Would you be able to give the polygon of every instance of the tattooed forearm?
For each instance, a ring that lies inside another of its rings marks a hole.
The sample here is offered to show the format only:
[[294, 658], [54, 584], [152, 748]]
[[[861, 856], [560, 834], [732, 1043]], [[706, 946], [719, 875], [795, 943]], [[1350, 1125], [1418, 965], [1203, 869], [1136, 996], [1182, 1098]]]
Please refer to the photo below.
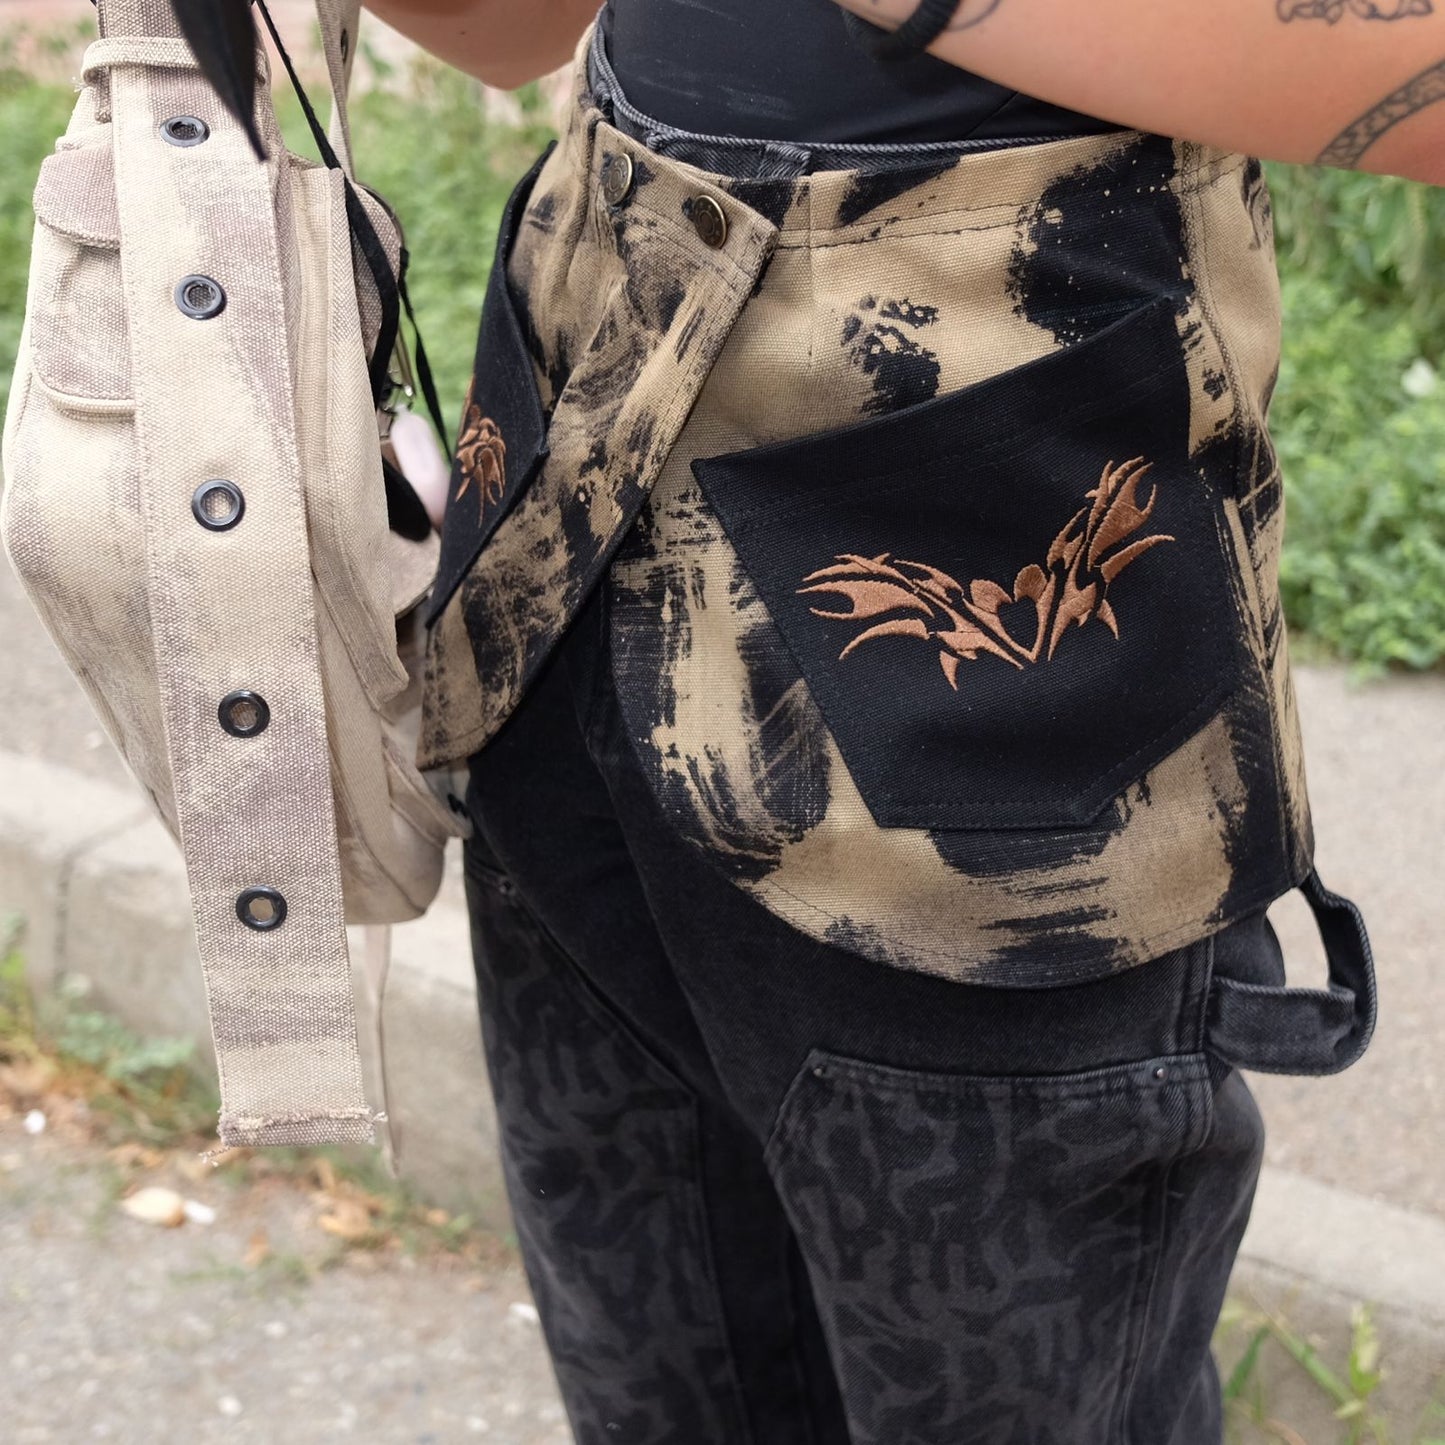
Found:
[[1333, 25], [1347, 12], [1361, 19], [1391, 21], [1432, 15], [1434, 11], [1434, 0], [1276, 0], [1278, 18], [1286, 23], [1296, 19], [1313, 20], [1322, 19]]
[[1445, 100], [1445, 61], [1440, 61], [1391, 94], [1337, 136], [1318, 158], [1320, 164], [1348, 168], [1357, 166], [1368, 150], [1386, 133], [1419, 112]]

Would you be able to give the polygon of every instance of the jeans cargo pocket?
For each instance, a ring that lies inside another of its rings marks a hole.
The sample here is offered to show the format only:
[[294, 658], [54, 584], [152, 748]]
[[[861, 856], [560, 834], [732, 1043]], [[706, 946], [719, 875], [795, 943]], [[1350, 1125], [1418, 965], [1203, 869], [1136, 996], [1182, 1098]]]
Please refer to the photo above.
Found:
[[1190, 454], [1190, 390], [1175, 297], [1165, 294], [1080, 343], [957, 392], [840, 430], [693, 463], [695, 475], [794, 657], [873, 819], [882, 827], [982, 830], [1083, 826], [1208, 722], [1238, 683], [1242, 635], [1222, 533], [1222, 501], [1234, 480], [1195, 467]]
[[465, 402], [452, 475], [436, 583], [425, 614], [428, 627], [439, 616], [486, 543], [547, 457], [546, 424], [518, 307], [507, 280], [506, 266], [521, 218], [537, 178], [556, 146], [550, 144], [514, 189], [504, 209], [480, 323], [472, 381]]
[[[880, 1066], [815, 1048], [785, 1098], [768, 1147], [768, 1160], [808, 1261], [856, 1438], [869, 1442], [901, 1439], [895, 1427], [908, 1420], [908, 1439], [1012, 1439], [1003, 1422], [1022, 1409], [1049, 1427], [1030, 1439], [1099, 1442], [1118, 1439], [1122, 1387], [1137, 1349], [1161, 1233], [1158, 1221], [1173, 1161], [1200, 1148], [1210, 1133], [1213, 1099], [1205, 1057], [1193, 1052], [1060, 1076], [967, 1076]], [[919, 1430], [920, 1408], [936, 1410]]]

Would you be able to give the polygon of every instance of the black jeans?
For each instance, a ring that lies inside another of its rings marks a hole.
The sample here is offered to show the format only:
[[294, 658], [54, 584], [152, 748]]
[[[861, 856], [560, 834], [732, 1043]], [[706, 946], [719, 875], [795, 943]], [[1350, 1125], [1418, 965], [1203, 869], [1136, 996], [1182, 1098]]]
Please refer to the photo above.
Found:
[[505, 730], [470, 762], [469, 810], [477, 826], [464, 851], [485, 1042], [500, 1121], [505, 1174], [522, 1251], [577, 1441], [591, 1445], [988, 1445], [1027, 1441], [1066, 1445], [1213, 1445], [1220, 1439], [1220, 1391], [1208, 1347], [1261, 1163], [1262, 1123], [1241, 1076], [1212, 1048], [1222, 978], [1269, 997], [1283, 981], [1278, 945], [1264, 916], [1099, 983], [1033, 991], [982, 988], [884, 966], [801, 936], [728, 882], [674, 834], [637, 767], [620, 721], [607, 658], [603, 586]]

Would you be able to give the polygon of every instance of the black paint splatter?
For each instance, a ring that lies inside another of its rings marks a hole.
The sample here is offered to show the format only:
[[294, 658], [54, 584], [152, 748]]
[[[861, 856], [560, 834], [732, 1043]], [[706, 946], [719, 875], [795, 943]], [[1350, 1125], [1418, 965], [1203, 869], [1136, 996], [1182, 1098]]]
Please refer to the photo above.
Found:
[[937, 394], [941, 367], [936, 354], [909, 336], [903, 326], [917, 329], [935, 322], [938, 314], [935, 307], [915, 305], [905, 300], [886, 302], [870, 326], [862, 313], [875, 310], [878, 301], [872, 296], [860, 299], [858, 312], [845, 319], [841, 338], [850, 359], [872, 381], [873, 393], [863, 407], [864, 414], [881, 415], [929, 400]]
[[1165, 293], [1183, 294], [1188, 288], [1181, 207], [1172, 186], [1176, 168], [1173, 142], [1160, 136], [1145, 136], [1123, 145], [1097, 164], [1077, 168], [1050, 185], [1024, 217], [1022, 235], [1010, 264], [1010, 283], [1018, 315], [1051, 331], [1061, 344], [1070, 345], [1096, 334], [1128, 311]]
[[956, 157], [924, 166], [860, 173], [840, 202], [838, 213], [838, 225], [845, 226], [852, 224], [884, 204], [899, 198], [953, 169], [958, 163]]

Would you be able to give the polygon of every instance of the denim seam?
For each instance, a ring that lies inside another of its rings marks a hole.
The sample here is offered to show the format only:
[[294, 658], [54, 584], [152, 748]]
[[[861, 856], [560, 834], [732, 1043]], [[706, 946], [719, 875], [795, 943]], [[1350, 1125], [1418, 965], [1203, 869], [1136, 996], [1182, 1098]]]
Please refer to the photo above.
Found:
[[690, 1212], [699, 1243], [699, 1254], [709, 1296], [709, 1311], [714, 1329], [722, 1345], [731, 1392], [735, 1427], [739, 1427], [738, 1445], [754, 1445], [755, 1441], [738, 1370], [732, 1338], [723, 1304], [713, 1240], [708, 1219], [702, 1157], [703, 1146], [698, 1096], [689, 1089], [690, 1155], [691, 1169]]

